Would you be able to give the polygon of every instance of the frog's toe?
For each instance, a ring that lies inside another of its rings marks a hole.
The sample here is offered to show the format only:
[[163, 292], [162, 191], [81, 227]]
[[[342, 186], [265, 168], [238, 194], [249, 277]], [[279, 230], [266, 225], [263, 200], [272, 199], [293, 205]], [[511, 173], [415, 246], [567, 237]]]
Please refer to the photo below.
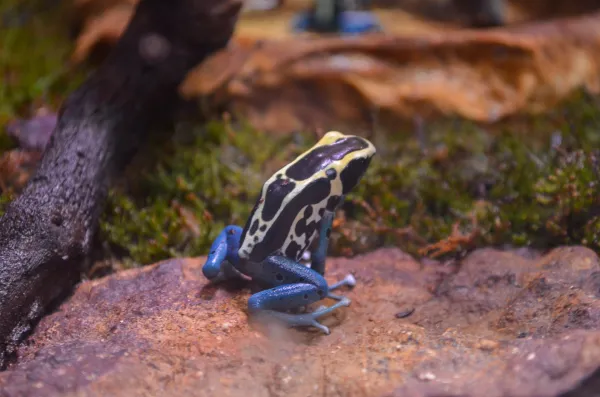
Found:
[[318, 322], [317, 319], [331, 312], [340, 307], [349, 306], [350, 300], [344, 297], [337, 297], [340, 301], [331, 306], [320, 306], [318, 309], [311, 313], [296, 314], [292, 314], [268, 310], [261, 314], [267, 314], [281, 321], [291, 327], [300, 327], [304, 326], [317, 328], [328, 335], [330, 333], [329, 328]]
[[[315, 327], [323, 332], [328, 335], [331, 334], [329, 328], [322, 324], [317, 321], [319, 315], [315, 315], [318, 311], [317, 312], [309, 313], [298, 315], [294, 318], [289, 318], [286, 322], [291, 326], [298, 326]], [[319, 310], [323, 311], [328, 308], [324, 306]]]
[[352, 288], [352, 287], [356, 286], [356, 281], [355, 277], [351, 274], [348, 274], [345, 278], [336, 283], [332, 284], [333, 285], [329, 286], [329, 291], [334, 290], [346, 285]]
[[352, 287], [356, 286], [356, 281], [355, 277], [351, 274], [348, 274], [342, 281], [346, 283], [348, 286]]
[[345, 307], [350, 306], [351, 300], [345, 297], [337, 296], [330, 294], [328, 296], [339, 301], [333, 305], [328, 307], [326, 306], [321, 306], [316, 310], [309, 315], [315, 320], [325, 315], [330, 313], [336, 309], [341, 307]]
[[335, 294], [329, 293], [327, 295], [328, 298], [336, 300], [344, 303], [342, 306], [349, 306], [349, 305], [351, 301], [347, 298], [343, 296]]
[[223, 272], [221, 271], [215, 275], [207, 278], [209, 280], [209, 284], [218, 284], [227, 280], [227, 278]]
[[314, 327], [320, 330], [327, 335], [331, 334], [330, 333], [330, 331], [328, 327], [320, 323], [315, 320], [312, 320], [312, 321], [309, 325]]
[[289, 327], [313, 327], [317, 328], [322, 331], [326, 334], [330, 333], [329, 328], [319, 323], [316, 319], [315, 312], [311, 313], [295, 314], [284, 313], [280, 312], [269, 311], [266, 313], [262, 313], [258, 314], [259, 316], [263, 315], [267, 315], [280, 321], [284, 324]]
[[331, 334], [329, 328], [315, 321], [314, 320], [313, 326], [319, 329], [327, 335]]
[[243, 280], [244, 278], [239, 271], [238, 271], [227, 261], [221, 262], [221, 266], [217, 274], [213, 274], [207, 275], [207, 272], [204, 272], [205, 276], [209, 279], [210, 284], [215, 284], [226, 281], [234, 279], [239, 279]]

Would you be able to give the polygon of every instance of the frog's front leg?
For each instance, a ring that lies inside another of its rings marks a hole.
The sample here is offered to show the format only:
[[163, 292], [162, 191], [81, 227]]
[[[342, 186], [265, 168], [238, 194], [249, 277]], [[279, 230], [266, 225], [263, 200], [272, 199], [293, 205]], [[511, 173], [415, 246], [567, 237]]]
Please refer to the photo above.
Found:
[[[319, 232], [318, 244], [315, 250], [311, 254], [311, 269], [319, 273], [320, 275], [324, 276], [325, 272], [325, 265], [330, 236], [332, 228], [334, 216], [335, 215], [333, 211], [326, 210], [323, 215]], [[356, 284], [356, 280], [352, 274], [348, 274], [345, 278], [329, 287], [329, 292], [345, 285], [353, 288]], [[329, 294], [331, 298], [338, 299], [342, 299], [338, 296]]]
[[240, 273], [234, 266], [239, 259], [237, 252], [242, 232], [242, 228], [234, 225], [229, 225], [223, 229], [214, 241], [211, 247], [205, 264], [202, 269], [203, 275], [213, 283], [234, 278], [243, 278]]
[[323, 307], [311, 313], [299, 314], [284, 313], [286, 311], [299, 308], [321, 300], [331, 295], [329, 293], [330, 288], [323, 276], [301, 264], [283, 256], [270, 256], [256, 266], [252, 273], [253, 279], [258, 280], [273, 286], [273, 288], [259, 292], [251, 296], [248, 302], [249, 312], [253, 315], [268, 315], [278, 319], [289, 326], [313, 326], [318, 328], [329, 335], [329, 328], [317, 322], [317, 319], [340, 307], [350, 305], [350, 300], [343, 297], [335, 297], [340, 301], [329, 307]]

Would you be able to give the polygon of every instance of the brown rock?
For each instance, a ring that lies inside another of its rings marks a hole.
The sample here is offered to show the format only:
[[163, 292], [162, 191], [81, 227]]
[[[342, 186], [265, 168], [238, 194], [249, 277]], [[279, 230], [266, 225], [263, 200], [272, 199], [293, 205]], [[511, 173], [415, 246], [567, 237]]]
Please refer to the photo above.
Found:
[[241, 283], [208, 287], [201, 273], [202, 259], [176, 259], [82, 283], [70, 299], [41, 321], [34, 334], [19, 351], [18, 362], [0, 375], [0, 396], [52, 396], [56, 395], [113, 396], [324, 396], [556, 396], [573, 389], [600, 366], [600, 323], [598, 319], [600, 268], [598, 257], [591, 251], [581, 247], [564, 247], [541, 257], [488, 249], [476, 251], [455, 268], [432, 261], [420, 263], [396, 249], [384, 249], [352, 259], [330, 259], [326, 278], [332, 282], [352, 272], [359, 284], [347, 293], [353, 304], [322, 321], [333, 330], [328, 336], [313, 330], [286, 328], [247, 321], [246, 304], [252, 286]]

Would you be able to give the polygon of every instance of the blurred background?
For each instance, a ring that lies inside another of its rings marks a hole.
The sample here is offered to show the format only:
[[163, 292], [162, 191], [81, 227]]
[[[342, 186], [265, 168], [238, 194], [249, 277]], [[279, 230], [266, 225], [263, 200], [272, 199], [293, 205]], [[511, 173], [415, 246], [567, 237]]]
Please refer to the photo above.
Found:
[[[203, 254], [225, 223], [243, 224], [266, 177], [311, 145], [325, 131], [335, 129], [367, 136], [380, 148], [378, 158], [360, 187], [338, 215], [333, 234], [332, 255], [352, 255], [392, 243], [417, 255], [460, 256], [479, 246], [536, 246], [544, 249], [569, 242], [599, 247], [595, 164], [597, 147], [600, 34], [600, 1], [403, 0], [353, 1], [247, 0], [229, 46], [193, 69], [180, 88], [183, 104], [173, 126], [152, 138], [111, 193], [96, 245], [96, 274], [153, 262], [173, 256]], [[137, 0], [6, 0], [0, 6], [0, 72], [0, 208], [19, 194], [33, 171], [56, 122], [59, 105], [105, 58], [131, 20]]]

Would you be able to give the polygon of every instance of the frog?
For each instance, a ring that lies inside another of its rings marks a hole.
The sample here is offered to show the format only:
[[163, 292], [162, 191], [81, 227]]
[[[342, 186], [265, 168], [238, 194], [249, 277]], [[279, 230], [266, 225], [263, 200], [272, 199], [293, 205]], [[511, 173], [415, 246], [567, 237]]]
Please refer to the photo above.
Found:
[[[251, 295], [247, 302], [249, 316], [254, 317], [266, 316], [275, 319], [290, 327], [314, 327], [328, 335], [331, 330], [317, 320], [339, 308], [349, 306], [351, 302], [349, 298], [332, 292], [344, 286], [352, 288], [356, 285], [356, 279], [350, 274], [330, 286], [325, 278], [325, 265], [334, 216], [345, 200], [347, 194], [355, 188], [363, 177], [376, 153], [376, 147], [367, 139], [358, 135], [347, 135], [337, 131], [329, 131], [320, 138], [317, 143], [273, 174], [263, 185], [244, 227], [237, 225], [226, 225], [213, 242], [202, 269], [203, 274], [212, 284], [236, 278], [249, 279], [262, 285], [264, 289]], [[322, 305], [312, 312], [306, 312], [307, 306], [331, 298], [335, 303], [328, 307]], [[306, 254], [310, 254], [311, 260], [309, 264], [301, 263]]]

